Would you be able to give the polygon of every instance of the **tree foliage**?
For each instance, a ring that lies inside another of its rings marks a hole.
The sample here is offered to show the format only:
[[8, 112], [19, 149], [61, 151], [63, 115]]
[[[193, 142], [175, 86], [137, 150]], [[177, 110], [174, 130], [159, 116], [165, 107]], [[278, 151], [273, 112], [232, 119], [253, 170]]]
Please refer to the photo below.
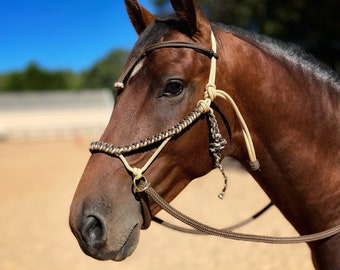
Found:
[[[237, 26], [289, 42], [294, 43], [335, 69], [340, 72], [340, 20], [339, 11], [340, 9], [339, 0], [325, 0], [321, 2], [313, 0], [287, 0], [285, 1], [277, 0], [197, 0], [207, 16], [211, 20], [233, 25]], [[155, 5], [158, 6], [160, 12], [166, 13], [171, 11], [168, 0], [153, 0]]]
[[17, 90], [18, 91], [35, 90], [58, 89], [67, 89], [74, 88], [77, 75], [76, 75], [69, 71], [57, 71], [53, 72], [45, 70], [41, 68], [35, 63], [30, 63], [27, 67], [23, 72], [14, 72], [7, 74], [3, 74], [0, 78], [0, 90], [5, 91]]
[[121, 72], [124, 62], [128, 55], [128, 51], [122, 50], [114, 50], [106, 57], [94, 64], [91, 68], [80, 73], [76, 73], [65, 70], [51, 71], [41, 68], [37, 63], [30, 63], [23, 72], [12, 72], [0, 75], [0, 92], [11, 91], [49, 90], [55, 90], [95, 88], [110, 88], [114, 80], [117, 79]]
[[111, 88], [114, 81], [116, 79], [120, 76], [121, 71], [124, 64], [128, 55], [128, 52], [124, 50], [115, 50], [109, 54], [109, 55], [95, 63], [93, 67], [86, 71], [82, 75], [82, 79], [81, 88], [93, 88], [104, 87]]

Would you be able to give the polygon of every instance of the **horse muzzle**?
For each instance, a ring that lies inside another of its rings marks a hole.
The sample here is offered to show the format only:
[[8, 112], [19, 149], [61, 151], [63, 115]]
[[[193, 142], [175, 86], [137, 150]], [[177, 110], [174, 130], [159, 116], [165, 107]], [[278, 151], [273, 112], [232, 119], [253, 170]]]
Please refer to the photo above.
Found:
[[[137, 246], [139, 239], [140, 231], [145, 225], [141, 204], [134, 199], [129, 203], [125, 202], [125, 205], [117, 208], [119, 206], [111, 207], [110, 203], [102, 200], [99, 204], [97, 200], [82, 200], [74, 199], [71, 206], [69, 221], [70, 227], [84, 253], [98, 260], [108, 260], [121, 261], [131, 255]], [[118, 210], [121, 208], [128, 207], [130, 210], [123, 214], [123, 210]]]

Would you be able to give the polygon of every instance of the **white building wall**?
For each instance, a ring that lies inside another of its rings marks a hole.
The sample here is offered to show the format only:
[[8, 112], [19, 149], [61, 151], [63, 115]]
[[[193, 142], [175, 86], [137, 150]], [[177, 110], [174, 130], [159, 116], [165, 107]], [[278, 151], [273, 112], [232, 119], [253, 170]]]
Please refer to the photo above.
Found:
[[67, 91], [62, 91], [27, 93], [12, 93], [0, 95], [0, 139], [12, 140], [15, 139], [32, 139], [55, 138], [75, 136], [100, 136], [108, 123], [112, 110], [114, 102], [113, 96], [108, 88], [103, 90], [90, 90], [69, 92]]

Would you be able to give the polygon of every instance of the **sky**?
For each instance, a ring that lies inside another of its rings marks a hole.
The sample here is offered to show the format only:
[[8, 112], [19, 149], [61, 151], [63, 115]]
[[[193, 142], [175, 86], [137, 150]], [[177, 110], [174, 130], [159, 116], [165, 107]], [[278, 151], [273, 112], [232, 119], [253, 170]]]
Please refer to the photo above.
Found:
[[[29, 63], [35, 62], [41, 67], [51, 70], [66, 69], [78, 72], [91, 67], [95, 62], [104, 57], [113, 49], [131, 49], [138, 38], [130, 22], [125, 9], [124, 0], [102, 0], [98, 1], [92, 0], [1, 0], [0, 7], [0, 73], [24, 70]], [[151, 0], [140, 0], [139, 2], [150, 11], [156, 13]]]

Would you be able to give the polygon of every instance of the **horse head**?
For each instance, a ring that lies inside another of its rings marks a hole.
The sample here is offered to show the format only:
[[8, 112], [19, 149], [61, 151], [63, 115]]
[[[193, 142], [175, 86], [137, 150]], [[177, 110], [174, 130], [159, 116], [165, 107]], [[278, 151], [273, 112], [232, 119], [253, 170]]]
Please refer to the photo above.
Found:
[[[301, 235], [320, 232], [339, 224], [339, 133], [339, 100], [340, 78], [338, 74], [293, 46], [237, 28], [209, 22], [197, 5], [195, 0], [170, 0], [176, 14], [158, 19], [134, 0], [124, 0], [131, 21], [139, 37], [127, 61], [121, 76], [115, 85], [118, 89], [117, 96], [111, 118], [99, 142], [92, 143], [90, 149], [92, 153], [75, 193], [70, 212], [70, 226], [84, 252], [92, 257], [102, 260], [122, 260], [131, 255], [137, 245], [140, 231], [148, 227], [151, 219], [160, 209], [152, 199], [148, 189], [143, 189], [150, 184], [168, 203], [177, 196], [191, 180], [207, 173], [214, 167], [222, 168], [219, 162], [224, 156], [232, 156], [246, 166], [250, 160], [251, 174], [275, 204]], [[310, 243], [315, 265], [321, 269], [336, 269], [339, 265], [340, 233], [326, 240]], [[261, 163], [262, 170], [258, 169], [253, 140]], [[229, 100], [229, 105], [225, 106], [225, 100]], [[228, 141], [228, 148], [223, 148]]]
[[[210, 24], [194, 1], [171, 0], [176, 15], [161, 19], [157, 19], [136, 1], [126, 0], [125, 4], [131, 21], [139, 37], [127, 61], [120, 82], [115, 104], [111, 118], [100, 140], [112, 145], [117, 146], [129, 145], [168, 129], [173, 126], [191, 112], [202, 98], [205, 87], [208, 81], [211, 56], [207, 57], [208, 52], [212, 50]], [[116, 155], [110, 155], [97, 151], [93, 151], [76, 191], [70, 211], [70, 226], [84, 252], [92, 257], [102, 260], [110, 259], [120, 261], [132, 254], [137, 245], [141, 228], [148, 227], [147, 215], [155, 215], [161, 209], [146, 198], [138, 198], [133, 190], [132, 180], [133, 176]], [[174, 135], [143, 175], [168, 203], [193, 179], [209, 172], [213, 167], [213, 160], [209, 152], [209, 140], [208, 125], [205, 116], [200, 116], [189, 129]], [[132, 168], [141, 168], [155, 152], [161, 142], [157, 142], [123, 154], [125, 160]], [[159, 49], [149, 50], [145, 55], [145, 50], [155, 44], [164, 43], [174, 40], [194, 44], [200, 48], [176, 48], [169, 46]], [[146, 203], [147, 207], [141, 207], [141, 199]]]

